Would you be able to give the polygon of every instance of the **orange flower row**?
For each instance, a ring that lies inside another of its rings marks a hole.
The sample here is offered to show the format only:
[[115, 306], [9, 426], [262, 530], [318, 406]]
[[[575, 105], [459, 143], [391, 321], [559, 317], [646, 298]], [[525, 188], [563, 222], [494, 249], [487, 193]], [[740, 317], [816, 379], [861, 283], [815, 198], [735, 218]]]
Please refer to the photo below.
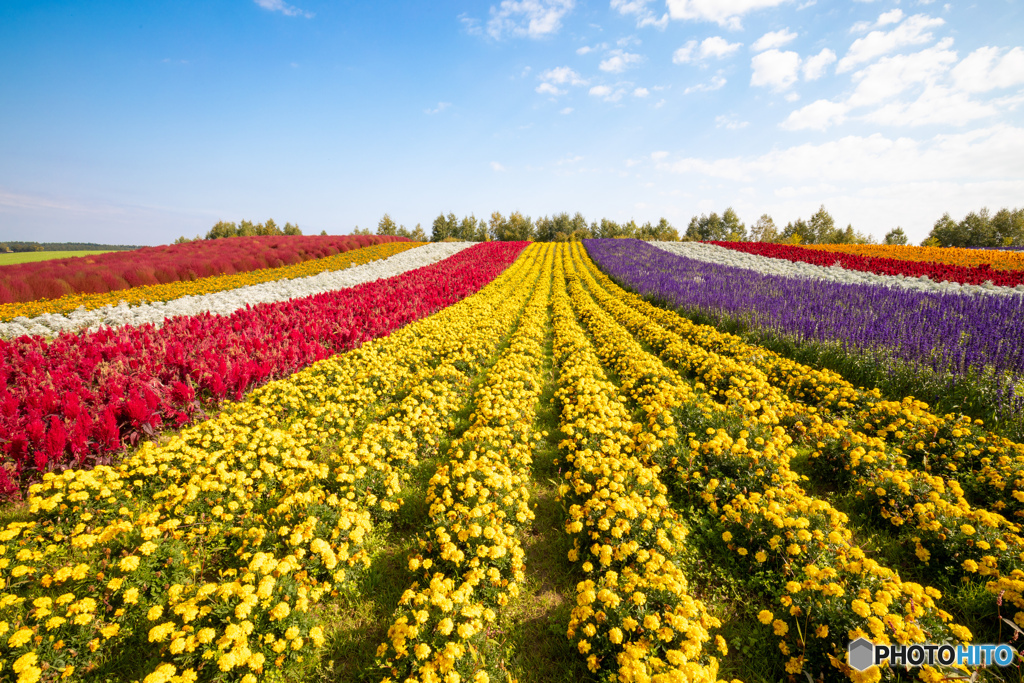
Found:
[[890, 258], [911, 261], [941, 263], [969, 267], [976, 267], [987, 264], [992, 268], [998, 270], [1024, 270], [1024, 252], [980, 249], [886, 245], [822, 244], [816, 245], [801, 245], [810, 249], [843, 253], [866, 257], [875, 257]]

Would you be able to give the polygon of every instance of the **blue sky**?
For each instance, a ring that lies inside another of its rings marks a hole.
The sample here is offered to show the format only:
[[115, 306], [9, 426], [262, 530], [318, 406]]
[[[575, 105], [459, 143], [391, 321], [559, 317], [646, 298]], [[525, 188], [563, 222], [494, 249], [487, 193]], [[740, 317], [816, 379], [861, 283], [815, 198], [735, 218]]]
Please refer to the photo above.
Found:
[[958, 218], [972, 209], [1024, 205], [1024, 10], [1013, 0], [975, 2], [776, 0], [531, 0], [341, 3], [318, 0], [262, 0], [91, 3], [4, 0], [0, 13], [0, 239], [158, 244], [204, 232], [218, 219], [296, 221], [306, 233], [349, 233], [354, 226], [375, 226], [384, 211], [406, 226], [428, 225], [440, 211], [481, 216], [517, 210], [534, 217], [562, 211], [641, 222], [665, 217], [682, 229], [694, 214], [733, 207], [748, 225], [767, 212], [781, 225], [826, 205], [837, 221], [879, 237], [898, 224], [918, 243], [945, 210]]

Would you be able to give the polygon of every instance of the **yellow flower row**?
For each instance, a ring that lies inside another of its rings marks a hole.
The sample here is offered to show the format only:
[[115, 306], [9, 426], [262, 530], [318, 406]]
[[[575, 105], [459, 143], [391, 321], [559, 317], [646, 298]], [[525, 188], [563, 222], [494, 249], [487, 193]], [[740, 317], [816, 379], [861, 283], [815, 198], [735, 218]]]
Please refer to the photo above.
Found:
[[21, 316], [30, 318], [47, 313], [68, 314], [80, 308], [92, 310], [124, 301], [131, 305], [137, 305], [148, 302], [164, 302], [187, 296], [198, 296], [268, 282], [313, 276], [325, 272], [340, 270], [386, 258], [423, 244], [415, 242], [388, 242], [382, 244], [365, 247], [323, 258], [275, 268], [267, 268], [242, 273], [219, 275], [200, 278], [190, 281], [183, 281], [137, 287], [100, 294], [69, 294], [58, 299], [0, 304], [0, 321], [9, 321]]
[[946, 247], [930, 247], [903, 245], [877, 245], [823, 244], [821, 245], [804, 245], [811, 249], [824, 251], [845, 253], [867, 257], [880, 257], [912, 261], [940, 263], [970, 267], [988, 265], [997, 270], [1017, 270], [1024, 269], [1024, 252]]
[[[574, 316], [566, 292], [565, 265], [556, 266], [553, 306], [555, 363], [558, 369], [556, 400], [560, 408], [560, 429], [567, 437], [559, 446], [570, 469], [558, 491], [569, 512], [565, 528], [575, 541], [569, 557], [591, 577], [579, 584], [568, 632], [594, 672], [605, 671], [618, 681], [717, 681], [718, 659], [709, 653], [710, 631], [721, 623], [708, 614], [703, 604], [690, 595], [678, 561], [687, 532], [668, 502], [658, 466], [647, 463], [646, 454], [661, 447], [661, 440], [648, 438], [641, 425], [634, 423]], [[723, 655], [728, 652], [724, 639], [716, 635], [716, 645]]]
[[[999, 455], [999, 467], [1019, 474], [1023, 458], [1006, 454], [1021, 452], [1021, 446], [991, 435], [981, 436], [966, 418], [937, 417], [927, 412], [926, 405], [909, 398], [901, 402], [883, 401], [877, 391], [853, 388], [835, 373], [816, 371], [706, 326], [699, 326], [671, 312], [659, 309], [620, 289], [598, 273], [604, 288], [615, 293], [634, 314], [618, 314], [619, 320], [677, 367], [701, 380], [715, 398], [736, 406], [765, 424], [785, 424], [791, 436], [816, 445], [812, 461], [820, 472], [846, 473], [841, 483], [852, 483], [867, 512], [891, 523], [898, 533], [905, 535], [918, 560], [928, 562], [934, 557], [938, 566], [955, 566], [954, 575], [972, 580], [974, 574], [994, 580], [1024, 580], [1024, 543], [1020, 528], [1000, 515], [969, 504], [958, 481], [934, 473], [955, 471], [958, 463], [969, 462], [961, 448], [984, 467], [977, 476], [965, 475], [973, 490], [989, 500], [999, 497], [998, 485], [1007, 483], [993, 474], [992, 456]], [[918, 460], [934, 472], [913, 468], [897, 444], [907, 445]], [[1024, 626], [1024, 604], [1012, 590], [1008, 597], [1020, 610], [1014, 619]], [[1016, 495], [1007, 504], [997, 500], [993, 508], [1020, 505]], [[1003, 589], [991, 581], [986, 587], [995, 596]], [[849, 422], [833, 413], [853, 415]]]
[[[723, 542], [742, 559], [773, 568], [790, 579], [776, 586], [784, 618], [769, 617], [791, 674], [819, 671], [832, 665], [859, 679], [842, 661], [846, 639], [863, 635], [877, 642], [919, 642], [926, 633], [947, 632], [966, 640], [971, 636], [964, 628], [949, 623], [950, 616], [934, 605], [939, 591], [902, 581], [897, 573], [872, 561], [853, 542], [845, 516], [820, 499], [810, 497], [796, 484], [799, 478], [789, 467], [791, 439], [759, 403], [772, 393], [763, 385], [753, 391], [750, 375], [733, 375], [734, 368], [712, 368], [714, 354], [705, 353], [701, 364], [710, 385], [689, 386], [674, 372], [646, 353], [621, 323], [647, 341], [655, 341], [677, 352], [682, 348], [680, 341], [615, 295], [626, 295], [600, 276], [581, 252], [576, 253], [577, 268], [568, 288], [577, 313], [594, 339], [603, 361], [621, 377], [623, 388], [647, 418], [649, 430], [661, 439], [677, 424], [703, 428], [689, 433], [688, 439], [674, 448], [669, 436], [662, 451], [690, 498], [716, 515]], [[856, 610], [865, 596], [884, 602], [885, 610], [872, 615]]]
[[521, 292], [534, 290], [506, 350], [500, 356], [474, 395], [474, 408], [468, 429], [453, 443], [428, 484], [429, 530], [419, 538], [419, 550], [409, 558], [409, 569], [422, 578], [404, 593], [387, 637], [378, 650], [378, 665], [389, 674], [384, 681], [422, 682], [458, 680], [486, 683], [490, 666], [481, 656], [478, 647], [503, 605], [516, 596], [524, 577], [524, 552], [519, 539], [520, 528], [533, 519], [527, 486], [536, 438], [533, 427], [542, 381], [543, 347], [551, 289], [551, 267], [554, 245], [531, 245], [520, 259], [534, 264], [535, 271], [525, 277]]
[[[31, 489], [26, 521], [11, 523], [0, 535], [0, 674], [17, 665], [19, 683], [37, 681], [44, 667], [61, 667], [68, 677], [87, 677], [101, 661], [142, 636], [164, 661], [146, 677], [148, 682], [188, 680], [220, 670], [225, 677], [249, 681], [269, 667], [300, 657], [324, 638], [309, 608], [368, 561], [363, 544], [373, 516], [393, 510], [402, 464], [389, 458], [408, 447], [404, 425], [419, 413], [431, 427], [423, 442], [444, 428], [432, 415], [454, 411], [431, 393], [461, 367], [459, 384], [492, 355], [509, 317], [515, 315], [523, 266], [517, 263], [477, 294], [431, 317], [255, 391], [247, 402], [226, 405], [219, 417], [188, 428], [159, 447], [149, 442], [118, 466], [51, 475]], [[379, 437], [394, 435], [392, 454], [380, 445]], [[368, 439], [359, 439], [360, 425], [371, 423]]]

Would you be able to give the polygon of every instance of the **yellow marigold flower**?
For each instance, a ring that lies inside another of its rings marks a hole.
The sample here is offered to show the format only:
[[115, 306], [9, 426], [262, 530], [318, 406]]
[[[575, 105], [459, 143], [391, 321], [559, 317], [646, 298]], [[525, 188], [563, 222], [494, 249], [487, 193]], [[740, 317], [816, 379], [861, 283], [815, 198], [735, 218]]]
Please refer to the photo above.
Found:
[[767, 624], [771, 623], [774, 618], [774, 616], [772, 612], [768, 610], [761, 610], [758, 615], [758, 620], [763, 624]]
[[870, 615], [870, 607], [864, 600], [858, 599], [854, 599], [851, 604], [851, 609], [858, 615], [863, 618], [868, 618]]
[[291, 613], [291, 609], [287, 602], [280, 602], [271, 610], [270, 615], [272, 620], [280, 620], [285, 618]]
[[819, 625], [815, 631], [816, 636], [820, 638], [824, 638], [828, 637], [829, 629], [827, 625]]
[[486, 672], [481, 670], [476, 675], [474, 678], [474, 683], [489, 683], [489, 677]]
[[292, 626], [287, 629], [283, 637], [287, 640], [293, 640], [299, 636], [299, 630], [296, 626]]
[[732, 532], [726, 531], [722, 533], [722, 537], [723, 541], [727, 542], [731, 541], [733, 537], [731, 533]]
[[798, 582], [794, 581], [788, 581], [785, 586], [786, 591], [790, 593], [798, 593], [802, 589], [802, 585]]
[[759, 550], [755, 555], [755, 559], [760, 563], [764, 563], [767, 559], [767, 554], [764, 550]]
[[788, 631], [788, 626], [783, 620], [776, 619], [773, 623], [773, 630], [776, 635], [781, 636], [785, 635]]
[[163, 607], [160, 605], [155, 605], [149, 609], [147, 613], [147, 619], [150, 621], [154, 621], [160, 618], [163, 613]]
[[176, 668], [173, 664], [166, 663], [161, 664], [151, 673], [144, 679], [143, 683], [168, 683], [176, 672]]
[[964, 524], [960, 526], [960, 531], [966, 535], [972, 535], [976, 533], [976, 531], [974, 527], [968, 524]]
[[119, 563], [119, 568], [126, 573], [134, 572], [139, 567], [140, 561], [140, 557], [132, 555], [122, 558]]
[[15, 632], [8, 640], [8, 645], [11, 649], [20, 647], [26, 643], [32, 638], [33, 632], [32, 630], [23, 628]]
[[974, 573], [977, 572], [979, 567], [976, 561], [969, 559], [963, 561], [962, 566], [966, 571]]
[[415, 656], [419, 659], [425, 659], [430, 655], [431, 649], [429, 645], [421, 642], [414, 648], [414, 652]]
[[578, 642], [578, 649], [581, 654], [586, 654], [591, 648], [590, 644], [587, 640], [583, 639]]

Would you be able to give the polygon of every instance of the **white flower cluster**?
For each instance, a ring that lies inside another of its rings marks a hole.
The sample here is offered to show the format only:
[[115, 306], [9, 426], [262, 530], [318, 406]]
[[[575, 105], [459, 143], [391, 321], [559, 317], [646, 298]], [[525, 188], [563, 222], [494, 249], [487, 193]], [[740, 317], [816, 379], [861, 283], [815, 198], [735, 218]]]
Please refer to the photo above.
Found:
[[33, 318], [19, 317], [10, 322], [0, 324], [0, 338], [8, 339], [27, 334], [53, 336], [65, 331], [96, 330], [103, 326], [116, 327], [149, 323], [162, 326], [166, 318], [193, 315], [207, 312], [226, 316], [245, 306], [305, 297], [390, 277], [443, 260], [475, 244], [471, 242], [452, 242], [448, 243], [432, 243], [406, 250], [388, 258], [336, 271], [330, 271], [307, 277], [273, 281], [204, 295], [188, 296], [166, 302], [154, 302], [131, 307], [124, 301], [92, 310], [79, 309], [69, 314], [44, 314]]
[[716, 245], [696, 242], [663, 242], [653, 241], [652, 245], [666, 251], [699, 261], [748, 269], [761, 274], [825, 280], [846, 284], [866, 284], [905, 288], [919, 291], [939, 293], [1024, 295], [1024, 284], [1013, 287], [996, 286], [990, 283], [974, 285], [945, 281], [935, 281], [925, 276], [920, 277], [877, 274], [843, 268], [838, 264], [828, 267], [741, 252]]

